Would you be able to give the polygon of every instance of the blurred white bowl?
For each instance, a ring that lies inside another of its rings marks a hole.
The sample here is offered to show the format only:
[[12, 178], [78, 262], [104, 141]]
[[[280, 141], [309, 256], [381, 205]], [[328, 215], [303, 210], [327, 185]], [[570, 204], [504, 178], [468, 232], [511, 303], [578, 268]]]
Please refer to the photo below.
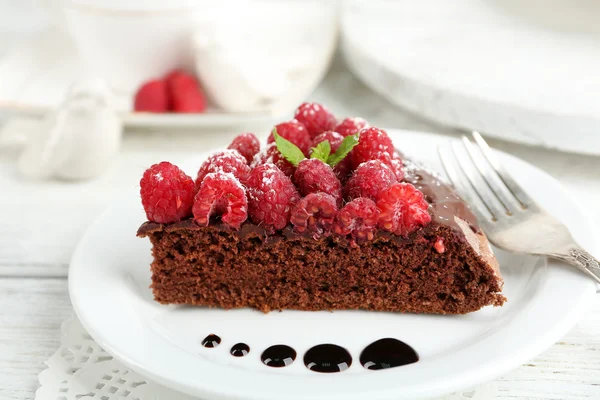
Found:
[[316, 0], [295, 0], [289, 1], [267, 0], [228, 0], [224, 1], [196, 0], [136, 0], [124, 2], [117, 0], [62, 0], [68, 28], [82, 58], [94, 75], [104, 78], [114, 90], [131, 93], [143, 82], [154, 77], [158, 77], [175, 68], [195, 69], [212, 103], [229, 112], [276, 111], [295, 106], [312, 92], [327, 71], [336, 46], [338, 27], [336, 1]]
[[189, 40], [195, 25], [194, 15], [206, 7], [208, 2], [185, 0], [172, 0], [168, 1], [154, 0], [147, 1], [137, 0], [130, 1], [108, 0], [63, 0], [63, 8], [68, 28], [82, 58], [92, 73], [105, 79], [114, 90], [132, 92], [143, 82], [151, 78], [159, 76], [177, 67], [192, 67]]

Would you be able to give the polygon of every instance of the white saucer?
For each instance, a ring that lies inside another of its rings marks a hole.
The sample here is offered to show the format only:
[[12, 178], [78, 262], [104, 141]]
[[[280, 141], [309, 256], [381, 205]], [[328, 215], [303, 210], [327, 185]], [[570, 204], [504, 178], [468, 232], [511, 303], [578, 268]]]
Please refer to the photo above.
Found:
[[[70, 85], [76, 80], [88, 77], [85, 67], [80, 60], [75, 49], [68, 38], [60, 31], [50, 28], [25, 41], [21, 46], [0, 59], [0, 110], [32, 117], [39, 117], [60, 106]], [[121, 115], [125, 126], [132, 128], [156, 129], [165, 128], [226, 128], [237, 129], [246, 126], [269, 126], [290, 110], [268, 111], [261, 111], [242, 113], [226, 112], [209, 107], [204, 113], [190, 114], [133, 112], [131, 93], [115, 92], [115, 106]]]
[[500, 139], [566, 151], [598, 155], [600, 147], [600, 103], [597, 96], [600, 90], [600, 25], [597, 20], [600, 10], [600, 2], [585, 0], [557, 0], [550, 2], [539, 0], [424, 0], [374, 1], [350, 1], [342, 17], [342, 47], [350, 69], [371, 88], [391, 102], [432, 121], [468, 131], [475, 130]]
[[[82, 323], [94, 339], [110, 353], [138, 372], [162, 384], [184, 392], [210, 399], [294, 400], [307, 399], [339, 400], [421, 398], [441, 395], [467, 388], [500, 375], [524, 363], [561, 338], [575, 323], [592, 299], [596, 286], [591, 280], [574, 269], [552, 261], [497, 252], [505, 282], [506, 305], [501, 308], [489, 308], [464, 316], [435, 316], [369, 312], [308, 312], [288, 311], [265, 314], [249, 310], [224, 311], [216, 309], [165, 306], [154, 303], [150, 289], [150, 245], [147, 239], [137, 239], [134, 233], [145, 218], [137, 194], [133, 192], [104, 213], [84, 235], [73, 256], [69, 277], [69, 287], [72, 303]], [[506, 154], [501, 154], [506, 167], [549, 211], [565, 221], [582, 244], [593, 252], [594, 241], [586, 218], [555, 180], [535, 167]], [[412, 345], [422, 358], [415, 364], [379, 371], [365, 370], [358, 361], [360, 351], [369, 343], [382, 337], [394, 337]], [[319, 343], [335, 343], [348, 349], [353, 357], [352, 367], [342, 373], [320, 374], [307, 370], [302, 361], [304, 351]], [[395, 130], [392, 135], [397, 148], [437, 168], [436, 145], [447, 139], [434, 135]], [[284, 368], [271, 368], [261, 364], [260, 355], [267, 346], [280, 343], [291, 345], [299, 353], [294, 363]], [[229, 347], [238, 342], [245, 342], [251, 346], [250, 354], [242, 359], [229, 356]], [[201, 347], [200, 341], [211, 332], [223, 338], [221, 345], [211, 349]], [[202, 160], [196, 160], [186, 170], [193, 173]]]

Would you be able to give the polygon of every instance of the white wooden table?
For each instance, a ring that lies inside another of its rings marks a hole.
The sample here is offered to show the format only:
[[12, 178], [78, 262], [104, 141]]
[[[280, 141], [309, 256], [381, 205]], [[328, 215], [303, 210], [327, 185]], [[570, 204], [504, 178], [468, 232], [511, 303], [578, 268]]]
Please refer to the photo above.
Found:
[[[14, 162], [18, 152], [14, 149], [0, 149], [0, 399], [31, 399], [37, 386], [37, 374], [44, 368], [43, 363], [59, 346], [59, 326], [72, 312], [67, 291], [67, 274], [69, 259], [78, 239], [95, 217], [124, 190], [136, 186], [144, 169], [153, 163], [162, 160], [178, 162], [208, 148], [226, 145], [237, 132], [126, 132], [120, 157], [105, 175], [93, 181], [80, 183], [24, 181], [19, 175]], [[535, 359], [497, 380], [499, 399], [600, 399], [600, 294], [598, 294], [585, 317], [560, 341]], [[338, 63], [312, 98], [328, 105], [339, 115], [360, 115], [381, 127], [415, 129], [450, 133], [391, 107], [351, 76], [342, 64]], [[562, 181], [567, 190], [585, 206], [591, 220], [600, 223], [600, 159], [512, 145], [493, 141], [492, 145], [517, 156], [547, 171]]]

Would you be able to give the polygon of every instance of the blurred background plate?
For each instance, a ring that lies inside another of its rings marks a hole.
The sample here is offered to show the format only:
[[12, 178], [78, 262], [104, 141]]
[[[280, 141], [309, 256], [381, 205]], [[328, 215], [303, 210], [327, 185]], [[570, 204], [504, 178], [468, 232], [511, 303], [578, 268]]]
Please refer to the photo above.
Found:
[[380, 1], [354, 1], [345, 8], [342, 18], [342, 48], [351, 70], [369, 86], [390, 101], [414, 113], [455, 128], [479, 130], [496, 138], [573, 152], [600, 154], [600, 25], [598, 21], [600, 2], [589, 0], [564, 0], [549, 2], [538, 0], [466, 0]]
[[[42, 2], [46, 11], [45, 24], [25, 41], [12, 43], [12, 49], [0, 59], [0, 110], [38, 116], [60, 106], [67, 90], [74, 82], [96, 77], [103, 79], [116, 95], [116, 105], [127, 127], [228, 127], [268, 123], [287, 115], [313, 92], [327, 72], [336, 49], [338, 28], [337, 3], [320, 0], [296, 0], [284, 2], [273, 0], [234, 0], [210, 1], [176, 0], [165, 2], [161, 0], [133, 0], [126, 2], [115, 0], [47, 0]], [[195, 74], [208, 101], [207, 110], [199, 113], [142, 113], [133, 111], [133, 99], [138, 89], [148, 81], [163, 77], [178, 68]]]
[[[6, 111], [34, 117], [39, 117], [59, 106], [70, 84], [74, 81], [86, 77], [86, 69], [80, 60], [72, 43], [60, 30], [49, 29], [36, 34], [16, 49], [0, 59], [0, 108]], [[210, 108], [203, 114], [159, 114], [132, 112], [132, 95], [124, 92], [115, 92], [116, 106], [122, 113], [124, 124], [129, 127], [151, 128], [172, 127], [230, 127], [268, 123], [281, 116], [276, 113], [262, 112], [230, 113]]]

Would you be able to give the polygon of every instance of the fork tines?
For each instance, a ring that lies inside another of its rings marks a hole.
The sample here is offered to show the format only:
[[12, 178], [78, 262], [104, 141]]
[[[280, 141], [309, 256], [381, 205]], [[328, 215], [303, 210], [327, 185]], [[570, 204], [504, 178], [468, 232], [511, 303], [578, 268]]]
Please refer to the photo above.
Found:
[[468, 137], [463, 135], [460, 142], [455, 140], [451, 145], [438, 148], [439, 156], [448, 177], [459, 193], [464, 196], [471, 205], [480, 220], [496, 221], [501, 217], [511, 216], [518, 211], [536, 207], [534, 202], [506, 171], [502, 166], [496, 155], [478, 132], [472, 132], [473, 142]]

